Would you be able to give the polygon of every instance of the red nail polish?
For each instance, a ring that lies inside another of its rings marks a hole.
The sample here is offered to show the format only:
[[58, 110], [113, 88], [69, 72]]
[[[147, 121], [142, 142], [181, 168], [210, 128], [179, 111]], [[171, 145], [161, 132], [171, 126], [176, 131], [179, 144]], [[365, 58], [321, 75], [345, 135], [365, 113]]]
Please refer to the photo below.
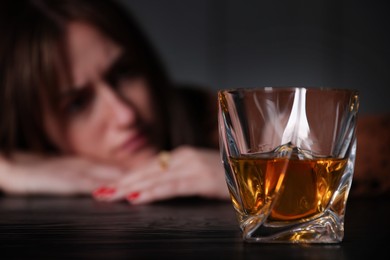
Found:
[[101, 187], [97, 189], [93, 192], [93, 194], [94, 196], [99, 197], [109, 196], [113, 195], [116, 191], [116, 189], [115, 188]]
[[140, 194], [139, 192], [135, 192], [128, 194], [126, 198], [128, 200], [134, 200], [138, 198]]

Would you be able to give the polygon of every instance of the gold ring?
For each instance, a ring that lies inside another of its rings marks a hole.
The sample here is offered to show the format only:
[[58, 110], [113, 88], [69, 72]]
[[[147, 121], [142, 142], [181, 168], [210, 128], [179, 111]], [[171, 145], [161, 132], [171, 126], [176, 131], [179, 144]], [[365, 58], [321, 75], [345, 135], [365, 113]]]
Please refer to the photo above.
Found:
[[158, 158], [159, 164], [162, 170], [165, 171], [167, 170], [169, 166], [170, 156], [170, 152], [166, 151], [161, 151], [160, 153], [159, 151]]

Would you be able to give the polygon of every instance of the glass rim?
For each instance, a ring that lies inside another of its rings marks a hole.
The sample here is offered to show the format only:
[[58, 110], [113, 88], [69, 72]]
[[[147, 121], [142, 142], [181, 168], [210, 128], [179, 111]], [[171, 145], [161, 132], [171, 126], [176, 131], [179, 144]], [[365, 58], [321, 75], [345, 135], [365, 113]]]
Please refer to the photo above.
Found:
[[321, 91], [338, 92], [343, 92], [359, 94], [358, 90], [354, 88], [330, 87], [318, 86], [319, 87], [311, 86], [300, 86], [302, 87], [296, 86], [265, 86], [263, 87], [242, 87], [232, 88], [220, 89], [219, 88], [218, 93], [235, 93], [245, 91], [257, 91], [272, 92], [287, 91], [291, 91], [301, 89], [305, 89], [311, 92]]

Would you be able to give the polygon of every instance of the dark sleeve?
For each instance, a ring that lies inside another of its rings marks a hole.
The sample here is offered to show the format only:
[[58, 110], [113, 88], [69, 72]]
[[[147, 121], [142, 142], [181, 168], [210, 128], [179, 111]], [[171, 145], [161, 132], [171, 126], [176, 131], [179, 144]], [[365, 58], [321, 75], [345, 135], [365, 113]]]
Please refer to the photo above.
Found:
[[367, 114], [359, 116], [357, 127], [357, 145], [354, 178], [352, 183], [351, 196], [390, 196], [390, 180], [389, 176], [390, 170], [390, 113], [384, 113], [382, 114]]

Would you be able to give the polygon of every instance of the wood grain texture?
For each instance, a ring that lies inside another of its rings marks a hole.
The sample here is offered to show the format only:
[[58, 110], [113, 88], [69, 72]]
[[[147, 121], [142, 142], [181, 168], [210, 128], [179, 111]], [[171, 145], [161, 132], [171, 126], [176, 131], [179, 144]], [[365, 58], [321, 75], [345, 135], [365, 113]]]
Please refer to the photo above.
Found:
[[386, 199], [359, 199], [350, 201], [347, 208], [345, 228], [345, 239], [341, 244], [327, 245], [258, 244], [250, 244], [242, 241], [231, 203], [196, 199], [182, 199], [141, 206], [132, 206], [125, 203], [101, 203], [88, 198], [27, 198], [1, 197], [0, 202], [0, 249], [1, 259], [203, 259], [355, 259], [368, 258], [386, 252], [386, 239], [390, 225], [388, 220], [390, 201]]

